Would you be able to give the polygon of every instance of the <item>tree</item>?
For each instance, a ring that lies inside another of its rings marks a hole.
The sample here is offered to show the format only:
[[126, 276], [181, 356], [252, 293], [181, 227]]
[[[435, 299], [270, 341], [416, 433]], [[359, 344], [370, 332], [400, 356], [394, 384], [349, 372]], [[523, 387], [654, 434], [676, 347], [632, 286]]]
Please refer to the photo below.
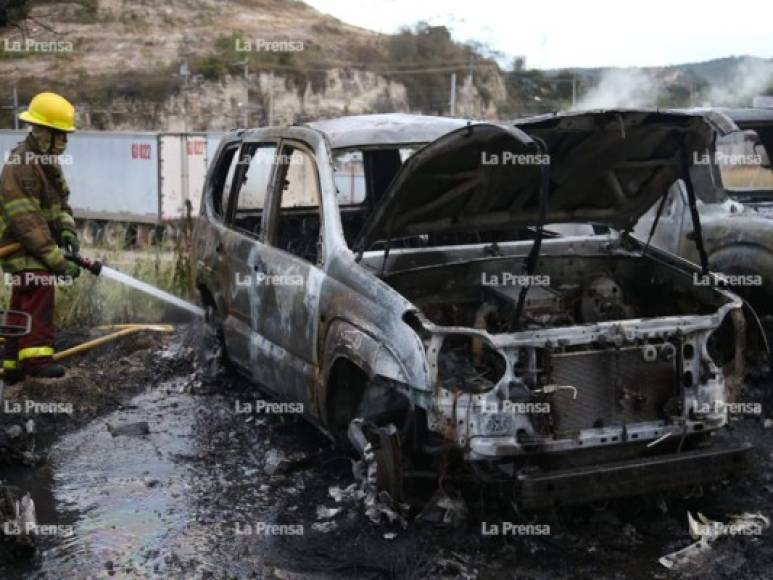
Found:
[[0, 0], [0, 27], [11, 26], [19, 27], [19, 24], [28, 16], [30, 8], [30, 0]]

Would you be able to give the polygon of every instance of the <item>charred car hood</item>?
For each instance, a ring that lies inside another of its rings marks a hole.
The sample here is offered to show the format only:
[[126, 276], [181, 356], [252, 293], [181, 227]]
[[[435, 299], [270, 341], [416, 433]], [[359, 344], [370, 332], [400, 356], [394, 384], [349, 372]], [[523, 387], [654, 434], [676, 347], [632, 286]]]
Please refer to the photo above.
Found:
[[411, 156], [401, 168], [365, 223], [356, 246], [360, 250], [367, 249], [374, 241], [434, 233], [507, 227], [517, 222], [524, 211], [535, 212], [540, 182], [540, 165], [533, 163], [526, 165], [512, 162], [513, 156], [529, 156], [534, 162], [541, 153], [538, 145], [519, 129], [503, 125], [483, 123], [472, 123], [467, 126], [448, 133], [424, 147]]
[[549, 171], [548, 206], [544, 223], [595, 223], [623, 230], [630, 229], [683, 172], [682, 146], [689, 164], [712, 147], [714, 130], [722, 134], [733, 128], [721, 114], [649, 111], [612, 110], [548, 115], [517, 120], [513, 127], [479, 122], [449, 133], [427, 145], [410, 157], [397, 174], [364, 226], [356, 246], [357, 250], [366, 250], [374, 241], [442, 232], [489, 230], [532, 226], [540, 222], [539, 202], [542, 171]]
[[643, 214], [684, 174], [683, 149], [688, 166], [712, 149], [714, 131], [723, 134], [738, 129], [723, 114], [714, 112], [693, 112], [629, 110], [607, 110], [545, 115], [515, 121], [515, 125], [533, 137], [544, 141], [550, 156], [550, 177], [548, 222], [578, 222], [600, 224], [623, 230], [631, 229]]

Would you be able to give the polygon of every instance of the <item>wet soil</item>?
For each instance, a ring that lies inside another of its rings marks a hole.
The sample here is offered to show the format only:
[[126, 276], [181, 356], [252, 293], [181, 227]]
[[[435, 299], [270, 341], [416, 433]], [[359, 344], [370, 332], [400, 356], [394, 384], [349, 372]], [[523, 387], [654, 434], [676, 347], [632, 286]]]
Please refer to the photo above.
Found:
[[[531, 515], [517, 514], [507, 501], [482, 489], [464, 495], [470, 515], [460, 528], [417, 521], [413, 510], [406, 525], [369, 522], [361, 502], [345, 498], [338, 503], [331, 495], [353, 483], [352, 460], [296, 415], [253, 411], [264, 395], [243, 379], [226, 372], [208, 373], [198, 349], [205, 337], [189, 326], [172, 335], [133, 336], [70, 362], [71, 376], [61, 382], [29, 382], [7, 389], [8, 399], [72, 402], [73, 415], [36, 416], [36, 452], [46, 452], [39, 465], [0, 465], [0, 478], [33, 494], [39, 522], [62, 532], [38, 539], [36, 555], [0, 566], [1, 578], [610, 578], [766, 578], [773, 566], [772, 530], [758, 537], [728, 537], [717, 540], [707, 555], [681, 571], [666, 570], [657, 558], [692, 543], [687, 530], [687, 510], [725, 521], [727, 514], [756, 511], [773, 517], [773, 427], [765, 428], [764, 415], [735, 417], [722, 438], [728, 442], [753, 441], [756, 473], [743, 481], [725, 482], [683, 495], [651, 496]], [[489, 535], [481, 532], [503, 522], [523, 523], [550, 533], [543, 535]], [[769, 380], [748, 385], [743, 399], [760, 404], [769, 415], [773, 406]], [[426, 500], [435, 486], [424, 486], [415, 495]], [[69, 335], [65, 340], [79, 343], [84, 336]], [[341, 511], [319, 512], [320, 507]]]

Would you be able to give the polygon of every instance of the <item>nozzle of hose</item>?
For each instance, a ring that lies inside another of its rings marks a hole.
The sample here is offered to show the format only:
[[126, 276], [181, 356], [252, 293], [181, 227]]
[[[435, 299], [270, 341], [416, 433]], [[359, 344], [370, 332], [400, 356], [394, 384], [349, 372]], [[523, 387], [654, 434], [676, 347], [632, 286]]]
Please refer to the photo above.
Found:
[[66, 253], [65, 258], [75, 263], [82, 268], [97, 276], [101, 275], [102, 263], [96, 260], [90, 260], [77, 254]]

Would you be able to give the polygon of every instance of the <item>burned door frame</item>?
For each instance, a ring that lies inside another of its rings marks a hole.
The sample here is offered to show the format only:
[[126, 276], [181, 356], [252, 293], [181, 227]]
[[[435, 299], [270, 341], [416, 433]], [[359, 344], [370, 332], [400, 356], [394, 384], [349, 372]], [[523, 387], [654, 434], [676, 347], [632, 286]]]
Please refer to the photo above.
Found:
[[[223, 248], [229, 274], [224, 281], [226, 301], [226, 314], [224, 326], [226, 345], [231, 360], [243, 368], [254, 380], [263, 383], [260, 368], [255, 365], [255, 346], [259, 332], [258, 323], [261, 317], [259, 296], [255, 291], [255, 274], [259, 264], [265, 230], [266, 200], [276, 178], [275, 161], [279, 146], [279, 139], [268, 136], [257, 135], [252, 138], [242, 140], [240, 144], [238, 164], [229, 195], [225, 216], [226, 239]], [[260, 220], [261, 226], [259, 233], [250, 233], [235, 224], [236, 212], [245, 177], [254, 158], [253, 153], [261, 147], [273, 148], [272, 170], [269, 175]], [[272, 387], [266, 383], [267, 389]]]
[[[279, 145], [275, 176], [264, 210], [264, 236], [260, 263], [256, 265], [256, 274], [263, 275], [266, 282], [255, 287], [261, 307], [272, 312], [271, 316], [260, 317], [258, 324], [261, 343], [256, 345], [254, 364], [266, 369], [265, 380], [283, 385], [283, 397], [288, 400], [302, 403], [309, 409], [313, 409], [315, 369], [319, 366], [317, 347], [320, 295], [326, 274], [324, 267], [326, 262], [324, 236], [325, 218], [319, 161], [313, 147], [301, 138], [282, 138]], [[288, 170], [293, 151], [300, 151], [313, 165], [311, 173], [316, 189], [316, 206], [319, 219], [317, 259], [315, 263], [280, 247], [277, 237]]]

